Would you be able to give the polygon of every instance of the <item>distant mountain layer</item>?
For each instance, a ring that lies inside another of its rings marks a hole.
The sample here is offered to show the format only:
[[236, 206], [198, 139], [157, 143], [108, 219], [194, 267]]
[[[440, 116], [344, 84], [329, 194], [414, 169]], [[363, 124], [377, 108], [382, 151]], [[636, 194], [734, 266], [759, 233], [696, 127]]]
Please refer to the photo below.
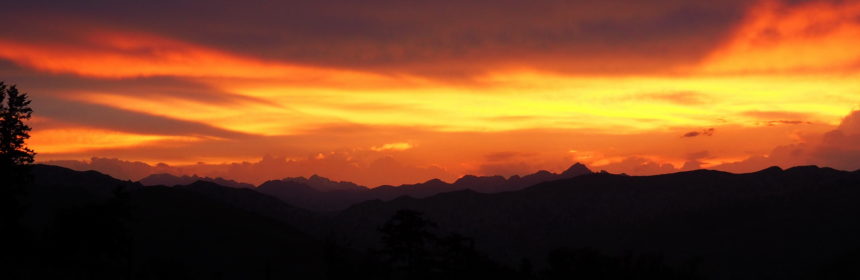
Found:
[[569, 178], [592, 173], [586, 166], [576, 163], [560, 174], [543, 171], [521, 177], [513, 176], [507, 179], [501, 176], [477, 176], [467, 175], [452, 183], [447, 183], [437, 179], [431, 180], [423, 183], [397, 186], [382, 186], [370, 189], [346, 182], [333, 182], [325, 178], [314, 176], [308, 179], [302, 177], [268, 181], [260, 185], [256, 190], [278, 198], [289, 204], [307, 209], [321, 211], [331, 211], [340, 210], [356, 203], [372, 200], [389, 200], [403, 196], [418, 198], [426, 197], [440, 193], [467, 189], [485, 193], [492, 193], [517, 190], [543, 182]]
[[212, 182], [219, 185], [236, 188], [254, 188], [254, 185], [221, 178], [200, 177], [196, 175], [188, 176], [187, 175], [181, 176], [171, 175], [173, 174], [160, 173], [162, 174], [157, 174], [149, 175], [138, 182], [145, 186], [155, 186], [159, 185], [164, 186], [188, 185], [198, 181]]
[[540, 171], [536, 173], [524, 176], [514, 176], [507, 178], [500, 176], [479, 176], [467, 175], [452, 183], [447, 183], [437, 179], [432, 180], [422, 183], [397, 186], [386, 185], [371, 189], [351, 182], [341, 181], [335, 181], [316, 175], [307, 178], [303, 177], [289, 177], [279, 180], [268, 181], [255, 188], [253, 185], [220, 178], [200, 177], [195, 175], [191, 176], [178, 176], [170, 174], [158, 174], [150, 175], [138, 182], [145, 186], [176, 186], [189, 185], [199, 181], [208, 182], [235, 188], [251, 188], [263, 193], [277, 198], [291, 205], [310, 210], [319, 211], [332, 211], [344, 209], [356, 203], [371, 200], [389, 200], [402, 196], [421, 198], [444, 192], [468, 189], [485, 193], [491, 193], [517, 190], [546, 181], [570, 178], [581, 175], [593, 173], [585, 166], [577, 162], [562, 173], [557, 174], [546, 171]]
[[363, 191], [368, 189], [367, 187], [358, 185], [354, 183], [350, 182], [342, 181], [333, 181], [327, 178], [316, 175], [312, 175], [312, 176], [308, 178], [302, 177], [288, 177], [281, 180], [282, 181], [290, 182], [294, 182], [306, 185], [318, 191]]

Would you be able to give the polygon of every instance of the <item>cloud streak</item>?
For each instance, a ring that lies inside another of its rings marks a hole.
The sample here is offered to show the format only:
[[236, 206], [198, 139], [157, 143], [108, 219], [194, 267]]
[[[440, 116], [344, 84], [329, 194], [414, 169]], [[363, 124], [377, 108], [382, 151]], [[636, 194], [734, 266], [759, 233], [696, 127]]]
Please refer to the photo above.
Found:
[[139, 134], [162, 135], [177, 135], [210, 137], [230, 139], [242, 139], [252, 137], [252, 135], [244, 133], [218, 128], [207, 124], [175, 119], [154, 115], [123, 110], [105, 106], [48, 98], [38, 98], [34, 103], [38, 104], [41, 116], [68, 123]]

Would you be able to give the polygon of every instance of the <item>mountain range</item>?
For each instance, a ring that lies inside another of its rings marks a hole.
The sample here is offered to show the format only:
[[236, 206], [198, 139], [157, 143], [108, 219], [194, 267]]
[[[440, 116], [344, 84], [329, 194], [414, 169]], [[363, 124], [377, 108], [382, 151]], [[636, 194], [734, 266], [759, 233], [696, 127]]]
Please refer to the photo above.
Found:
[[[468, 189], [484, 193], [492, 193], [519, 190], [542, 182], [569, 178], [592, 173], [585, 165], [577, 163], [560, 173], [556, 174], [544, 170], [524, 176], [515, 175], [508, 178], [500, 176], [482, 176], [466, 175], [452, 183], [447, 183], [437, 179], [430, 180], [422, 183], [396, 186], [385, 185], [374, 188], [370, 188], [350, 182], [340, 181], [334, 181], [320, 176], [314, 175], [308, 178], [302, 177], [290, 177], [279, 180], [270, 180], [258, 186], [255, 190], [280, 199], [289, 204], [310, 210], [323, 211], [332, 211], [341, 210], [356, 203], [372, 200], [389, 200], [402, 196], [421, 198], [444, 192]], [[138, 182], [146, 186], [158, 185], [173, 186], [190, 184], [196, 181], [205, 181], [225, 186], [241, 188], [253, 188], [252, 185], [219, 178], [188, 176], [180, 177], [168, 174], [157, 174], [146, 177]]]
[[[189, 278], [264, 279], [290, 277], [326, 279], [372, 275], [386, 263], [378, 262], [380, 249], [388, 246], [380, 229], [405, 209], [421, 215], [428, 223], [430, 232], [468, 237], [475, 251], [506, 268], [507, 279], [552, 279], [560, 265], [574, 265], [560, 271], [575, 276], [580, 266], [630, 267], [632, 259], [639, 268], [643, 259], [628, 257], [646, 255], [644, 268], [665, 270], [669, 267], [696, 272], [698, 278], [678, 277], [674, 279], [848, 279], [856, 276], [860, 261], [860, 173], [809, 166], [782, 169], [774, 167], [745, 175], [703, 170], [653, 176], [631, 176], [591, 172], [579, 163], [561, 174], [545, 172], [513, 178], [466, 176], [451, 184], [433, 180], [421, 184], [362, 189], [318, 178], [274, 180], [255, 188], [236, 188], [203, 181], [169, 187], [117, 180], [96, 172], [79, 172], [53, 166], [33, 166], [34, 186], [28, 190], [25, 224], [33, 232], [39, 255], [56, 256], [47, 261], [61, 273], [84, 273], [89, 269], [110, 276], [117, 269], [141, 279], [166, 278], [156, 274], [185, 275]], [[368, 194], [340, 211], [319, 211], [287, 203], [285, 198], [271, 195], [273, 189], [301, 198], [302, 192]], [[326, 181], [327, 192], [307, 185]], [[130, 251], [115, 251], [116, 244], [124, 244]], [[560, 258], [558, 252], [579, 252]]]
[[236, 181], [222, 178], [200, 177], [196, 175], [187, 176], [189, 175], [178, 176], [166, 173], [159, 173], [150, 175], [138, 181], [141, 184], [145, 186], [157, 186], [159, 185], [166, 186], [189, 185], [198, 181], [211, 182], [219, 185], [236, 188], [254, 188], [255, 186], [251, 184], [238, 182]]

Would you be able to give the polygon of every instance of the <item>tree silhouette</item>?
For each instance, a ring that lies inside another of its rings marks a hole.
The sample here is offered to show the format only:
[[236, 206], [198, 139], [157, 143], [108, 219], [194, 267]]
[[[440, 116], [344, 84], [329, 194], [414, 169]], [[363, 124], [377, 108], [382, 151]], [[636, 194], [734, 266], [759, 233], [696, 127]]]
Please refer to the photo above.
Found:
[[19, 92], [15, 85], [9, 86], [0, 81], [0, 164], [6, 165], [3, 167], [25, 165], [33, 163], [35, 152], [27, 147], [25, 142], [29, 137], [30, 127], [23, 122], [30, 119], [33, 111], [30, 107], [30, 101], [27, 93], [23, 93]]
[[405, 277], [414, 276], [429, 276], [434, 267], [433, 261], [431, 255], [432, 247], [438, 238], [429, 230], [437, 225], [423, 218], [422, 214], [416, 211], [408, 210], [400, 210], [378, 230], [383, 234], [382, 239], [384, 247], [382, 251], [394, 273], [403, 273]]
[[8, 86], [0, 81], [0, 223], [1, 235], [8, 236], [4, 239], [2, 258], [0, 262], [11, 267], [2, 270], [11, 275], [13, 279], [19, 276], [17, 272], [23, 269], [21, 263], [26, 261], [25, 257], [21, 255], [27, 253], [26, 247], [28, 235], [18, 221], [23, 213], [22, 203], [19, 201], [25, 192], [25, 188], [31, 179], [29, 169], [34, 160], [35, 152], [27, 147], [25, 142], [29, 137], [30, 127], [23, 122], [31, 118], [32, 111], [27, 93], [20, 93], [14, 85]]
[[0, 180], [2, 187], [0, 195], [3, 207], [3, 223], [10, 223], [16, 220], [21, 210], [16, 198], [23, 193], [23, 189], [30, 179], [28, 167], [34, 160], [35, 152], [27, 147], [25, 142], [29, 137], [30, 127], [23, 122], [31, 118], [32, 110], [29, 106], [30, 102], [26, 93], [20, 93], [15, 86], [8, 86], [0, 81]]
[[435, 223], [424, 218], [422, 213], [411, 210], [400, 210], [379, 229], [382, 234], [384, 248], [381, 252], [385, 258], [389, 271], [388, 279], [474, 279], [478, 278], [501, 279], [509, 279], [516, 276], [511, 270], [490, 260], [475, 249], [474, 240], [456, 233], [440, 236], [433, 232], [438, 227]]

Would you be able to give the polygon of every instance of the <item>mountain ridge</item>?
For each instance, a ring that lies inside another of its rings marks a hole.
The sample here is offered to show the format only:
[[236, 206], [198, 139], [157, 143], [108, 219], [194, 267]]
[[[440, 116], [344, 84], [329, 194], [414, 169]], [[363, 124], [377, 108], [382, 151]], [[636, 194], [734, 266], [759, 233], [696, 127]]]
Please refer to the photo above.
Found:
[[[363, 252], [380, 246], [380, 226], [401, 209], [417, 211], [442, 230], [474, 238], [476, 249], [497, 261], [514, 267], [525, 258], [539, 267], [546, 264], [543, 258], [556, 248], [591, 248], [611, 256], [622, 256], [627, 252], [657, 252], [669, 262], [701, 258], [701, 271], [714, 279], [804, 279], [815, 275], [817, 269], [859, 260], [851, 259], [852, 253], [860, 250], [860, 181], [860, 173], [815, 166], [764, 169], [756, 172], [738, 174], [709, 170], [697, 170], [650, 176], [632, 176], [604, 173], [592, 173], [541, 183], [518, 190], [488, 193], [465, 189], [437, 193], [426, 197], [401, 196], [388, 200], [376, 199], [354, 204], [340, 211], [318, 213], [302, 209], [252, 189], [239, 189], [201, 181], [184, 186], [143, 186], [133, 182], [117, 180], [96, 172], [79, 172], [52, 166], [34, 166], [35, 184], [30, 190], [33, 208], [25, 219], [34, 227], [77, 234], [76, 223], [91, 224], [74, 216], [89, 213], [99, 219], [109, 219], [118, 212], [88, 205], [120, 200], [119, 193], [127, 193], [134, 211], [142, 220], [128, 221], [141, 239], [145, 258], [151, 258], [175, 249], [156, 247], [178, 238], [194, 246], [189, 247], [181, 243], [170, 245], [193, 250], [234, 239], [224, 252], [250, 253], [256, 251], [272, 256], [281, 254], [265, 245], [271, 242], [303, 247], [302, 251], [319, 257], [321, 244], [313, 236], [348, 244], [351, 252]], [[210, 270], [226, 264], [220, 259], [207, 257], [202, 250], [176, 257], [189, 260], [185, 265], [202, 270]], [[232, 274], [240, 275], [259, 262], [246, 263], [230, 269]], [[257, 241], [255, 229], [264, 230], [265, 241]], [[56, 228], [51, 221], [65, 221], [70, 217], [75, 218]], [[431, 179], [427, 185], [454, 185]], [[272, 181], [312, 189], [296, 182]], [[209, 237], [207, 231], [227, 231]], [[67, 242], [79, 242], [75, 234]], [[198, 262], [196, 258], [206, 258], [212, 261]], [[254, 249], [244, 249], [242, 244], [249, 244]], [[277, 241], [283, 234], [288, 240]]]
[[305, 179], [286, 178], [289, 180], [270, 180], [260, 185], [256, 190], [283, 200], [289, 204], [312, 210], [323, 211], [332, 211], [341, 210], [353, 204], [376, 199], [383, 200], [389, 200], [404, 196], [420, 198], [426, 197], [441, 193], [467, 189], [485, 193], [494, 193], [519, 190], [543, 182], [574, 177], [593, 173], [586, 166], [580, 163], [576, 163], [566, 170], [557, 174], [543, 170], [520, 177], [515, 175], [507, 178], [500, 176], [485, 176], [465, 175], [450, 184], [439, 179], [432, 179], [418, 184], [405, 184], [397, 186], [385, 185], [372, 188], [362, 188], [357, 185], [347, 182], [334, 182], [325, 178], [316, 176], [317, 181], [329, 184], [338, 184], [346, 187], [332, 188], [323, 192], [320, 187], [314, 187], [305, 183], [313, 180]]
[[220, 177], [213, 178], [209, 177], [200, 177], [196, 175], [185, 175], [179, 176], [167, 173], [159, 173], [147, 176], [138, 181], [140, 183], [145, 186], [152, 186], [161, 185], [165, 186], [188, 185], [198, 181], [203, 181], [215, 183], [224, 186], [238, 188], [255, 188], [254, 185]]

